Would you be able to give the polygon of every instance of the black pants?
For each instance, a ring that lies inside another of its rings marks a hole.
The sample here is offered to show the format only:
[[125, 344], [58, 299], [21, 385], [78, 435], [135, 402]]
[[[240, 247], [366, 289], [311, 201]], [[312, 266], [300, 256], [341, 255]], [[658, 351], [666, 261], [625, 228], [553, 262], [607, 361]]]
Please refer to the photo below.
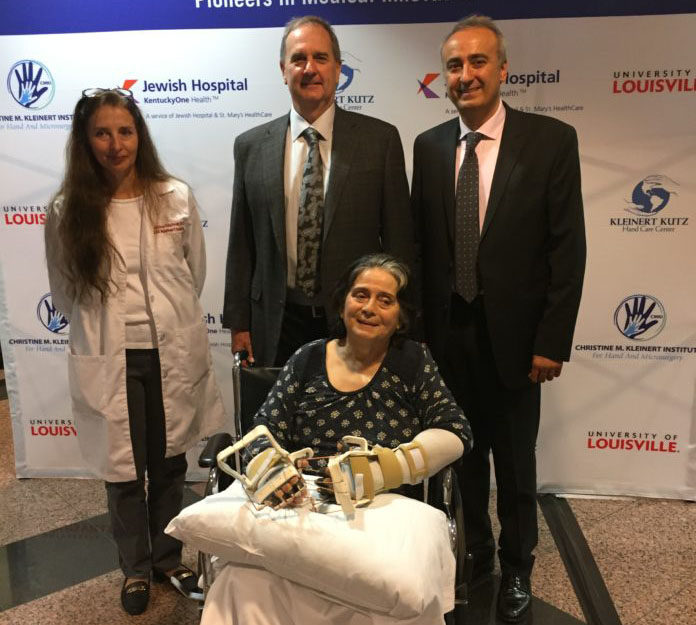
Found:
[[507, 389], [500, 379], [493, 356], [481, 296], [469, 304], [454, 294], [445, 360], [441, 365], [443, 378], [470, 421], [474, 440], [474, 449], [464, 457], [458, 475], [463, 499], [467, 546], [474, 556], [474, 566], [495, 556], [495, 544], [488, 512], [490, 481], [489, 455], [492, 449], [498, 495], [497, 512], [501, 527], [498, 552], [502, 569], [530, 573], [535, 559], [532, 552], [537, 543], [536, 474], [535, 450], [539, 421], [540, 393], [539, 384], [531, 384], [521, 389]]
[[312, 307], [286, 302], [278, 347], [276, 357], [275, 366], [283, 366], [291, 355], [301, 346], [316, 339], [328, 337], [327, 321], [323, 307]]
[[126, 350], [127, 399], [130, 428], [137, 478], [134, 482], [106, 482], [107, 499], [113, 535], [118, 548], [120, 566], [127, 577], [149, 577], [152, 569], [167, 571], [179, 565], [181, 560], [182, 543], [162, 531], [181, 508], [187, 463], [185, 453], [165, 459], [166, 441], [166, 428], [161, 386], [159, 357], [156, 349]]

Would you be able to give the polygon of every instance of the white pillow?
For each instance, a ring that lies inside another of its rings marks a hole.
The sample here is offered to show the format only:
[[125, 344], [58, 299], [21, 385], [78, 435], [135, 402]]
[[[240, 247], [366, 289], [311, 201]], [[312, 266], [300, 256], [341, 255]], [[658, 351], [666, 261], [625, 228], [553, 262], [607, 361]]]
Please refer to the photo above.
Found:
[[268, 508], [257, 511], [245, 495], [238, 481], [225, 491], [208, 497], [185, 509], [173, 519], [165, 531], [199, 550], [236, 563], [260, 567], [348, 604], [398, 618], [409, 618], [422, 614], [438, 601], [444, 614], [454, 608], [455, 560], [449, 545], [445, 514], [427, 504], [395, 494], [379, 494], [368, 507], [357, 509], [354, 520], [347, 520], [338, 506], [329, 506], [329, 513], [317, 513], [306, 507], [274, 511]]

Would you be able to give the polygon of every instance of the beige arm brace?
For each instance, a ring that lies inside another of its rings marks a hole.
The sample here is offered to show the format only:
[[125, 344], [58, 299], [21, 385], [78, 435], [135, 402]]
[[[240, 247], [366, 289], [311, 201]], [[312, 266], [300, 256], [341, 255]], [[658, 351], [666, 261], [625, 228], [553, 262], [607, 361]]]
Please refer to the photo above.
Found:
[[450, 431], [437, 428], [433, 428], [425, 430], [417, 435], [412, 441], [419, 443], [425, 453], [427, 458], [428, 470], [427, 477], [434, 475], [446, 466], [452, 463], [462, 456], [464, 450], [464, 446], [461, 439], [455, 434]]
[[336, 499], [349, 517], [353, 515], [353, 505], [364, 505], [373, 499], [377, 493], [396, 488], [403, 484], [418, 484], [461, 456], [464, 449], [463, 444], [457, 435], [445, 430], [434, 428], [421, 432], [410, 442], [393, 449], [376, 446], [369, 448], [365, 439], [353, 437], [344, 437], [343, 441], [349, 445], [357, 445], [358, 448], [332, 458], [329, 463], [329, 470]]
[[377, 468], [381, 470], [383, 477], [383, 490], [388, 490], [404, 484], [418, 484], [424, 479], [433, 475], [462, 455], [464, 448], [461, 439], [450, 431], [434, 428], [422, 431], [411, 442], [398, 446], [395, 450], [381, 448], [377, 446], [373, 448], [378, 458]]

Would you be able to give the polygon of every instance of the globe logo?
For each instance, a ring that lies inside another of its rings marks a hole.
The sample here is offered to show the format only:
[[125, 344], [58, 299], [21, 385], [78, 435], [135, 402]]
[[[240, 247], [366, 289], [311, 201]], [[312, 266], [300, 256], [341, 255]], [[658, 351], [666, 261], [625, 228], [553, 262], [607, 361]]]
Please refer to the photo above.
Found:
[[[338, 85], [337, 84], [336, 93], [339, 94], [345, 91], [352, 83], [356, 73], [361, 71], [355, 67], [344, 62], [342, 62]], [[359, 59], [353, 55], [347, 52], [344, 52], [344, 56], [348, 56], [356, 62], [360, 63]]]
[[627, 210], [632, 213], [638, 215], [651, 215], [656, 214], [663, 210], [669, 202], [672, 196], [677, 194], [675, 189], [679, 185], [668, 177], [663, 175], [650, 175], [637, 183], [632, 192], [631, 199], [627, 200], [628, 206]]

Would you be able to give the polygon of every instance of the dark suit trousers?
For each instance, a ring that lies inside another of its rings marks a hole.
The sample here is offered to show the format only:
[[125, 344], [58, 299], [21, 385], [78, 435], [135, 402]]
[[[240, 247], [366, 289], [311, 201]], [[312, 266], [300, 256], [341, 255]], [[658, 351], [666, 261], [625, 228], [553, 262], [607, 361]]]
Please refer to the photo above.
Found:
[[323, 306], [307, 306], [286, 302], [278, 347], [276, 355], [275, 366], [282, 367], [298, 348], [307, 343], [320, 338], [326, 338], [328, 334], [327, 321]]
[[[113, 535], [118, 548], [120, 565], [126, 577], [149, 577], [152, 569], [166, 571], [177, 567], [181, 562], [182, 542], [163, 533], [170, 520], [180, 512], [187, 466], [185, 453], [165, 459], [166, 443], [166, 428], [161, 386], [159, 357], [156, 349], [128, 349], [126, 353], [126, 378], [129, 421], [137, 478], [132, 482], [106, 482], [107, 499]], [[146, 491], [145, 478], [146, 472], [148, 481]]]
[[475, 444], [472, 452], [464, 456], [459, 473], [459, 480], [463, 498], [467, 546], [473, 554], [475, 568], [494, 556], [495, 544], [488, 512], [490, 481], [489, 455], [492, 450], [497, 486], [497, 512], [501, 527], [498, 553], [502, 569], [530, 573], [534, 561], [533, 550], [537, 543], [536, 478], [535, 448], [538, 429], [540, 392], [538, 384], [512, 390], [505, 387], [498, 374], [491, 347], [481, 294], [470, 305], [457, 295], [453, 295], [450, 324], [444, 360], [440, 366], [444, 380], [469, 419]]

